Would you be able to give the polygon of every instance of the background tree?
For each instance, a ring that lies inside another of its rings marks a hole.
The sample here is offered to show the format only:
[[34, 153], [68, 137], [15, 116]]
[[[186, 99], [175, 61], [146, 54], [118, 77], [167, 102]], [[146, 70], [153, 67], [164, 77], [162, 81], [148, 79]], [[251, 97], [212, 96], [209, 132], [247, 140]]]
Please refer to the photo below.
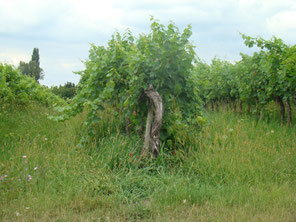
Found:
[[65, 99], [69, 99], [73, 98], [76, 94], [76, 88], [77, 88], [75, 84], [70, 82], [67, 82], [66, 84], [58, 86], [55, 86], [51, 88], [51, 91], [55, 94]]
[[32, 77], [38, 82], [39, 80], [44, 78], [44, 74], [42, 69], [40, 66], [39, 48], [34, 48], [30, 62], [28, 63], [21, 61], [20, 62], [18, 69], [25, 75]]
[[18, 68], [22, 74], [29, 76], [30, 72], [28, 63], [26, 63], [22, 61], [21, 60]]

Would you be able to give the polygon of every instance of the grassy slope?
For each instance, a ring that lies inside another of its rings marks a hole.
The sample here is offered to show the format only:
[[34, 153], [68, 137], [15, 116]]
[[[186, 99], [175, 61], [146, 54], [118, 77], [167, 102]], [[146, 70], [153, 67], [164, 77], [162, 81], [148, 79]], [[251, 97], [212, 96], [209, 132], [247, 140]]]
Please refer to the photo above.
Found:
[[[296, 128], [280, 126], [276, 123], [258, 123], [251, 118], [237, 116], [226, 112], [210, 114], [212, 123], [203, 130], [197, 143], [190, 146], [187, 152], [178, 151], [174, 154], [161, 153], [157, 160], [144, 163], [137, 158], [137, 151], [142, 147], [138, 137], [120, 134], [114, 117], [105, 114], [106, 121], [102, 126], [108, 133], [98, 141], [99, 146], [91, 145], [81, 148], [76, 146], [81, 128], [83, 116], [79, 116], [65, 123], [56, 123], [46, 119], [47, 109], [40, 107], [34, 107], [29, 110], [12, 110], [0, 115], [0, 176], [8, 175], [0, 183], [0, 221], [7, 221], [166, 221], [295, 221], [296, 214]], [[28, 174], [33, 179], [29, 180]]]

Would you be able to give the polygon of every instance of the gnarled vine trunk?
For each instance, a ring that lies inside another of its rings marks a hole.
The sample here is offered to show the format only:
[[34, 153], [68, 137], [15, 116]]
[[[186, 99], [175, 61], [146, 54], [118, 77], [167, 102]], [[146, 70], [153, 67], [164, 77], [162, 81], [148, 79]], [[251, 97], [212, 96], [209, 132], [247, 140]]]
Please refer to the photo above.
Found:
[[149, 152], [150, 142], [151, 135], [150, 137], [151, 131], [151, 127], [153, 119], [153, 105], [152, 107], [150, 103], [149, 105], [151, 106], [148, 109], [147, 117], [146, 122], [146, 126], [144, 138], [144, 143], [141, 154], [144, 156], [147, 156]]
[[[162, 125], [163, 113], [164, 110], [163, 107], [162, 99], [158, 92], [156, 91], [152, 85], [150, 85], [145, 91], [145, 93], [150, 100], [150, 106], [148, 110], [147, 118], [146, 123], [146, 128], [145, 132], [144, 143], [142, 151], [142, 156], [147, 156], [149, 152], [150, 151], [154, 156], [155, 157], [159, 154], [160, 146], [160, 130]], [[153, 124], [151, 124], [153, 119], [153, 110], [154, 112], [154, 119]]]

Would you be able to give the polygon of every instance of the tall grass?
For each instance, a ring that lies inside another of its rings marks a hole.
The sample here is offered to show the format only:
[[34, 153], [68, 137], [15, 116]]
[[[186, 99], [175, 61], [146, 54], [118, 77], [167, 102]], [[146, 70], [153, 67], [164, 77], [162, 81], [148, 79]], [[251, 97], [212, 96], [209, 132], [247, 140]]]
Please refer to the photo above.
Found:
[[12, 109], [0, 115], [0, 196], [0, 221], [7, 221], [293, 221], [296, 217], [296, 126], [286, 127], [275, 122], [260, 122], [249, 116], [239, 116], [226, 111], [209, 114], [210, 124], [205, 127], [200, 134], [193, 139], [186, 149], [169, 152], [170, 148], [165, 143], [158, 158], [154, 160], [141, 160], [138, 155], [142, 145], [142, 138], [136, 135], [127, 135], [122, 132], [118, 117], [109, 112], [101, 113], [102, 121], [97, 126], [98, 140], [83, 147], [77, 146], [83, 129], [81, 125], [85, 117], [83, 114], [63, 123], [52, 122], [46, 118], [50, 112], [46, 108], [35, 106], [26, 110]]

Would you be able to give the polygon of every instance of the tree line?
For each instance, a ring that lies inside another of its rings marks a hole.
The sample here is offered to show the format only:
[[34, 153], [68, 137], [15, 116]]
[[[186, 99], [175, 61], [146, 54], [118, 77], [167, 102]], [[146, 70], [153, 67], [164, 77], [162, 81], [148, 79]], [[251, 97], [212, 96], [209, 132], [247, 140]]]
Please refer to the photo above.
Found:
[[77, 87], [74, 83], [68, 82], [67, 81], [64, 85], [54, 86], [49, 89], [55, 94], [65, 99], [69, 99], [73, 98], [76, 94]]

